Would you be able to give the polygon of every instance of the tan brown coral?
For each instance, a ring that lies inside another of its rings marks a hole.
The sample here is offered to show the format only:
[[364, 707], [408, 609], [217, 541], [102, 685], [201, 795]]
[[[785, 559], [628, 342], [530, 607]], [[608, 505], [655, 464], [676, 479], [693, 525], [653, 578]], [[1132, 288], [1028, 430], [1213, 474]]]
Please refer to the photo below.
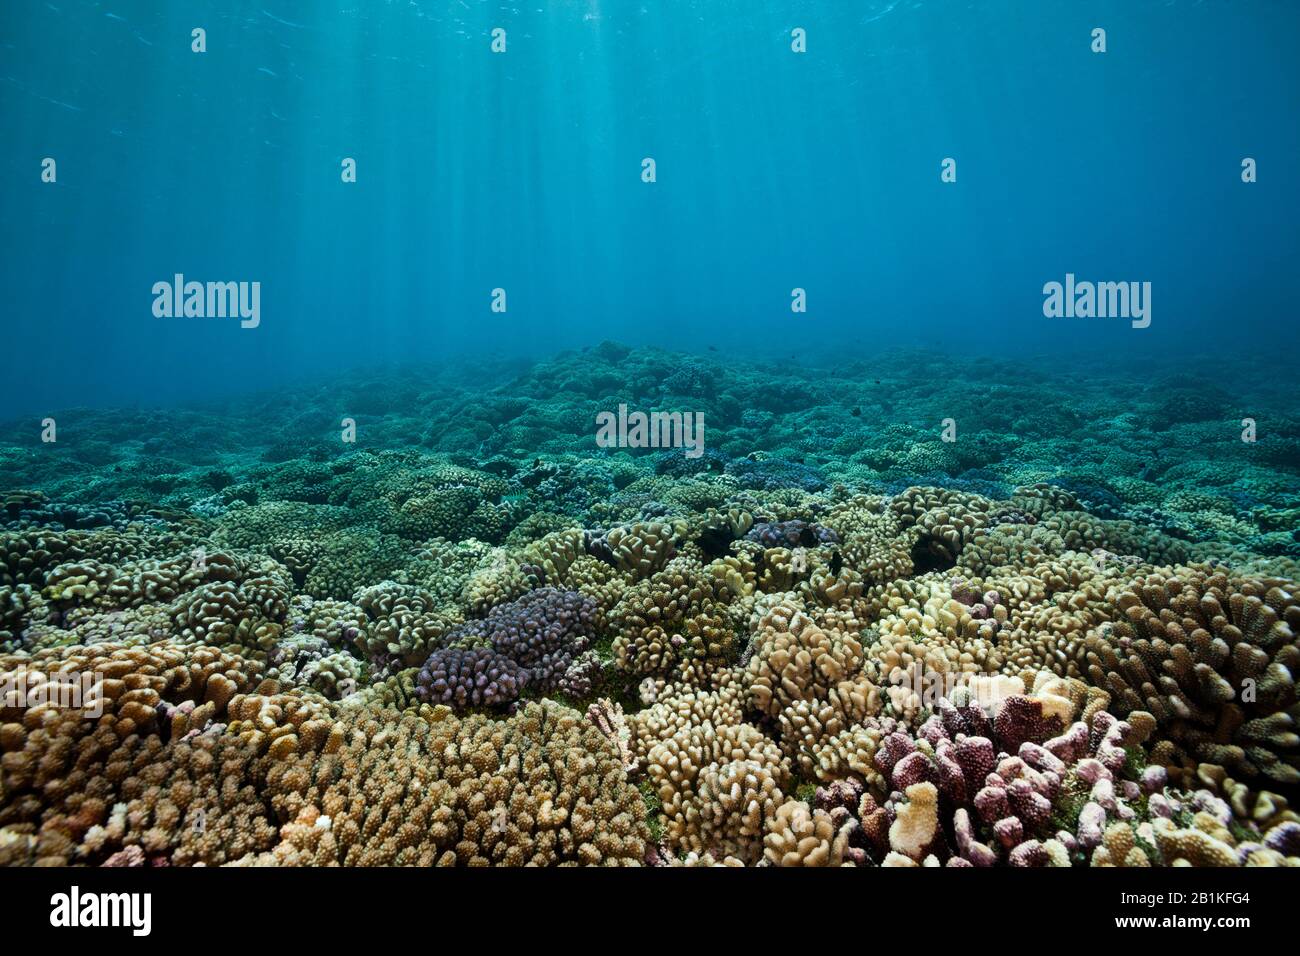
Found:
[[1225, 573], [1192, 566], [1140, 577], [1115, 599], [1123, 619], [1099, 628], [1087, 641], [1090, 680], [1112, 693], [1117, 716], [1139, 708], [1152, 712], [1168, 737], [1196, 761], [1222, 765], [1244, 779], [1260, 776], [1285, 784], [1300, 782], [1300, 737], [1296, 733], [1297, 698], [1293, 675], [1300, 669], [1300, 647], [1295, 634], [1300, 625], [1300, 601], [1282, 583], [1264, 579], [1230, 579]]

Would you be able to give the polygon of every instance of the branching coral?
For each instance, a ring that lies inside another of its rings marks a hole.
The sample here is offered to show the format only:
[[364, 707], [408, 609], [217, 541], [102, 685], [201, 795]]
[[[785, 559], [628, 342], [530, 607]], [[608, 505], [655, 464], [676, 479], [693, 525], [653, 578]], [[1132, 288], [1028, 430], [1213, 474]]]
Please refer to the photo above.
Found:
[[1279, 783], [1300, 783], [1300, 737], [1296, 732], [1297, 700], [1293, 674], [1300, 668], [1300, 601], [1288, 590], [1269, 580], [1232, 580], [1224, 573], [1189, 567], [1173, 573], [1143, 576], [1115, 599], [1123, 618], [1088, 638], [1089, 678], [1112, 693], [1117, 715], [1141, 708], [1152, 712], [1170, 739], [1193, 760], [1222, 765], [1247, 779], [1260, 775]]
[[739, 627], [737, 616], [740, 606], [733, 603], [745, 590], [743, 573], [738, 570], [733, 577], [726, 565], [708, 569], [686, 556], [670, 561], [664, 569], [630, 588], [610, 613], [610, 626], [616, 633], [613, 650], [618, 667], [633, 674], [664, 674], [680, 661], [728, 658], [735, 644]]
[[[1010, 396], [950, 444], [914, 425], [856, 426], [886, 406], [873, 386], [844, 409], [839, 384], [786, 376], [751, 391], [720, 361], [681, 377], [679, 363], [610, 345], [523, 374], [489, 395], [407, 380], [400, 402], [372, 387], [346, 394], [371, 451], [302, 436], [334, 425], [312, 405], [258, 439], [253, 457], [213, 451], [201, 467], [89, 446], [79, 452], [115, 463], [76, 490], [33, 491], [36, 466], [0, 498], [0, 675], [50, 695], [59, 667], [90, 674], [86, 709], [5, 701], [0, 716], [0, 862], [32, 864], [378, 865], [611, 864], [951, 867], [1294, 865], [1300, 846], [1300, 747], [1294, 679], [1300, 656], [1292, 528], [1300, 500], [1279, 473], [1140, 458], [1129, 413], [1106, 424], [1109, 442], [1085, 442], [1063, 458], [1051, 435], [1069, 419]], [[699, 459], [607, 449], [575, 451], [566, 430], [620, 394], [659, 395], [680, 384], [725, 431]], [[452, 443], [455, 453], [380, 446], [411, 429], [384, 419], [436, 393], [442, 402], [418, 427], [424, 446]]]
[[851, 634], [819, 627], [802, 611], [790, 604], [781, 604], [769, 611], [761, 620], [749, 664], [749, 706], [780, 723], [783, 739], [794, 751], [841, 730], [874, 712], [879, 706], [874, 685], [862, 675], [863, 647]]
[[603, 533], [587, 532], [585, 549], [594, 556], [638, 578], [646, 577], [663, 567], [676, 554], [680, 530], [667, 522], [637, 522], [625, 527], [614, 527]]

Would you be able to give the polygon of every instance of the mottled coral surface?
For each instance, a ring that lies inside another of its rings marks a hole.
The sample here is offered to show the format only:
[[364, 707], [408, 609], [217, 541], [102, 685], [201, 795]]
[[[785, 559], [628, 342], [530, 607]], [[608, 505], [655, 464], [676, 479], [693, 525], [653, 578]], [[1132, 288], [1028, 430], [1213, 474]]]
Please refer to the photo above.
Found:
[[[486, 865], [1227, 866], [1300, 864], [1300, 742], [1297, 719], [1300, 428], [1279, 393], [1222, 390], [1197, 403], [1165, 372], [1121, 394], [1100, 372], [1060, 385], [1048, 377], [921, 356], [828, 368], [738, 361], [719, 352], [689, 359], [609, 344], [519, 369], [401, 370], [197, 409], [59, 412], [61, 439], [47, 446], [30, 421], [0, 425], [0, 860], [5, 865]], [[593, 415], [630, 399], [645, 406], [705, 413], [706, 452], [597, 448]], [[1241, 442], [1242, 408], [1259, 420], [1259, 442]], [[358, 423], [355, 444], [334, 425], [349, 415]], [[958, 440], [943, 442], [940, 422], [958, 420]]]

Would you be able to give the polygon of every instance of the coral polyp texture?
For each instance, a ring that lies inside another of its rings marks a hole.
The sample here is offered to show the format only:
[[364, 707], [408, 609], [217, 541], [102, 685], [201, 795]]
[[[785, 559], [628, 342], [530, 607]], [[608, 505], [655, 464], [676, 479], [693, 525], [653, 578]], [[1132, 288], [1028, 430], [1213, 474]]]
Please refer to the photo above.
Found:
[[[1300, 708], [1294, 679], [1300, 667], [1300, 497], [1293, 418], [1252, 447], [1201, 405], [1170, 402], [1157, 386], [1121, 406], [1100, 375], [1067, 394], [1040, 377], [912, 355], [837, 370], [745, 364], [719, 353], [688, 358], [609, 344], [533, 365], [401, 371], [340, 381], [333, 392], [357, 403], [355, 441], [339, 440], [332, 399], [302, 388], [209, 409], [61, 413], [67, 437], [46, 448], [28, 422], [0, 426], [0, 862], [12, 866], [595, 865], [946, 867], [1292, 866], [1300, 864]], [[701, 412], [710, 427], [705, 451], [598, 448], [590, 421], [631, 397]], [[906, 422], [942, 421], [950, 408], [967, 415], [956, 443]], [[1005, 399], [979, 406], [964, 395], [977, 377]], [[1102, 424], [1081, 436], [1080, 412]]]

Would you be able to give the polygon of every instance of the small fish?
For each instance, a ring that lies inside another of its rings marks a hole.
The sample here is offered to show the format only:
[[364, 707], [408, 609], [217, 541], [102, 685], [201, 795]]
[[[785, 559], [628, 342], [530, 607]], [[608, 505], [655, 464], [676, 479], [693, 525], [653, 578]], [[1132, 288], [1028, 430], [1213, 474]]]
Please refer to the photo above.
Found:
[[854, 407], [850, 413], [853, 417], [861, 417], [862, 412], [860, 407]]

